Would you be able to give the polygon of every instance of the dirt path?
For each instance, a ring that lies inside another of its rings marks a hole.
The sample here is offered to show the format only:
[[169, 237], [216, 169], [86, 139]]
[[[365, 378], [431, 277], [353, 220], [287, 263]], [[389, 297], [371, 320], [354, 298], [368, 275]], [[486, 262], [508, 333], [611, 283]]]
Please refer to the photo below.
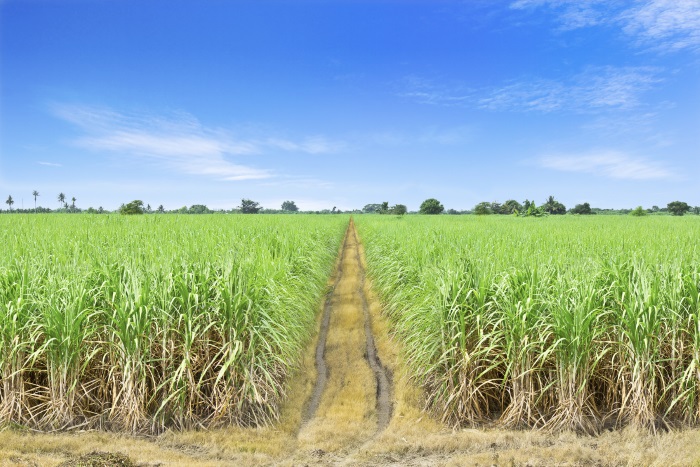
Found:
[[372, 328], [372, 318], [370, 314], [369, 306], [365, 286], [366, 273], [362, 261], [357, 233], [353, 223], [351, 221], [350, 228], [353, 237], [355, 246], [355, 258], [358, 266], [360, 277], [360, 283], [358, 287], [358, 294], [361, 300], [363, 313], [365, 320], [364, 324], [366, 339], [367, 360], [371, 368], [374, 373], [377, 387], [376, 394], [376, 408], [377, 414], [378, 432], [380, 432], [388, 426], [391, 419], [393, 409], [391, 372], [382, 363], [378, 355]]
[[[365, 274], [357, 233], [351, 220], [344, 240], [333, 287], [326, 300], [315, 355], [315, 365], [317, 376], [313, 391], [302, 418], [302, 424], [298, 434], [298, 454], [304, 457], [310, 453], [323, 454], [327, 461], [330, 455], [335, 463], [351, 456], [387, 428], [391, 419], [393, 406], [390, 373], [382, 363], [378, 354], [372, 329], [372, 320], [365, 288]], [[299, 455], [293, 455], [291, 460], [300, 461]]]
[[335, 291], [338, 286], [343, 274], [343, 264], [347, 248], [347, 241], [348, 233], [346, 232], [341, 252], [341, 256], [336, 273], [336, 277], [331, 292], [327, 295], [324, 306], [323, 317], [322, 317], [318, 340], [315, 352], [315, 365], [317, 377], [310, 400], [306, 406], [302, 419], [302, 426], [306, 425], [316, 414], [329, 376], [328, 366], [326, 363], [325, 354], [332, 307]]

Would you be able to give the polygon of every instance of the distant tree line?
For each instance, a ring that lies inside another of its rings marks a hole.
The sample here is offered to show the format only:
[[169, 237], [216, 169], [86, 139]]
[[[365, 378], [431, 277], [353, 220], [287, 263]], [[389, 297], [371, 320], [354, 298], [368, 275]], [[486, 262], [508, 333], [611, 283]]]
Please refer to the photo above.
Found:
[[[495, 202], [479, 202], [472, 210], [463, 210], [447, 209], [435, 198], [425, 199], [416, 213], [431, 215], [444, 214], [454, 215], [463, 214], [490, 215], [513, 215], [527, 217], [570, 214], [581, 215], [608, 214], [641, 216], [649, 214], [668, 214], [679, 216], [689, 213], [700, 215], [700, 206], [690, 206], [687, 202], [674, 201], [661, 208], [655, 205], [648, 209], [639, 206], [633, 209], [604, 209], [591, 207], [589, 202], [578, 204], [569, 210], [553, 196], [549, 196], [539, 207], [534, 201], [526, 199], [521, 203], [511, 198], [503, 203]], [[126, 215], [153, 214], [221, 214], [234, 213], [253, 214], [290, 213], [338, 214], [343, 212], [336, 208], [302, 212], [293, 200], [285, 200], [279, 209], [267, 209], [251, 199], [243, 198], [239, 206], [229, 210], [222, 209], [213, 210], [202, 204], [194, 204], [189, 207], [185, 206], [172, 210], [166, 210], [161, 203], [154, 211], [150, 204], [146, 204], [141, 200], [135, 200], [121, 205], [116, 212]], [[9, 206], [6, 212], [23, 213], [81, 213], [96, 214], [111, 213], [100, 206], [96, 209], [92, 207], [83, 210], [76, 205], [76, 196], [71, 197], [69, 205], [67, 196], [61, 192], [57, 197], [59, 209], [37, 206], [37, 198], [42, 195], [36, 189], [32, 193], [34, 200], [34, 209], [12, 209], [16, 202], [10, 194], [4, 203]], [[401, 216], [410, 212], [405, 204], [397, 204], [390, 206], [386, 201], [381, 203], [367, 204], [362, 208], [344, 212], [357, 214], [388, 214]]]
[[[664, 209], [657, 206], [645, 210], [641, 205], [634, 209], [608, 209], [592, 208], [588, 202], [576, 205], [567, 211], [566, 207], [550, 195], [541, 206], [537, 207], [534, 201], [526, 200], [521, 204], [515, 200], [508, 200], [502, 204], [497, 202], [479, 202], [470, 213], [481, 215], [496, 214], [526, 216], [532, 216], [574, 214], [583, 215], [608, 214], [631, 214], [637, 216], [655, 213], [667, 213], [672, 215], [681, 216], [687, 213], [693, 213], [700, 216], [700, 206], [692, 207], [685, 202], [675, 201], [669, 203]], [[448, 210], [448, 214], [458, 214], [453, 210]]]

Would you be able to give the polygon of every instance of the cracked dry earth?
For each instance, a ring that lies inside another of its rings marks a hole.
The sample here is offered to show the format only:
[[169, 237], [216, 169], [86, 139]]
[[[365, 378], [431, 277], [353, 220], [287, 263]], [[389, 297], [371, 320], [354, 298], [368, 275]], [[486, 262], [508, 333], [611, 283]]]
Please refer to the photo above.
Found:
[[298, 374], [291, 379], [289, 394], [277, 425], [259, 428], [231, 428], [166, 434], [153, 438], [95, 431], [80, 433], [31, 433], [7, 429], [0, 432], [0, 466], [113, 465], [84, 463], [84, 459], [113, 453], [126, 456], [128, 461], [141, 466], [344, 465], [421, 466], [444, 465], [516, 465], [527, 466], [550, 465], [584, 465], [607, 466], [629, 465], [700, 466], [700, 430], [692, 429], [655, 435], [629, 430], [611, 431], [595, 437], [578, 436], [572, 433], [547, 433], [533, 430], [511, 431], [496, 428], [450, 429], [424, 413], [421, 391], [410, 382], [397, 343], [389, 339], [389, 325], [380, 313], [381, 308], [366, 277], [363, 247], [351, 219], [319, 321], [317, 338], [307, 351]]

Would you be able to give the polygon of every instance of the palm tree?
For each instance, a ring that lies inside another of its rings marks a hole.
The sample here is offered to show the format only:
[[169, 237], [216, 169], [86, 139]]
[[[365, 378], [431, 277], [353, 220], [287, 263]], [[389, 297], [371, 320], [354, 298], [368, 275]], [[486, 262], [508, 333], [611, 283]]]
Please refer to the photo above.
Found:
[[545, 202], [541, 207], [549, 214], [566, 214], [566, 208], [561, 202], [557, 201], [554, 197], [550, 195]]
[[41, 195], [39, 193], [37, 190], [34, 190], [32, 194], [34, 196], [35, 204], [35, 214], [37, 210], [36, 203], [36, 198]]
[[75, 206], [76, 198], [74, 197], [72, 197], [72, 204], [71, 206], [72, 210], [75, 210]]
[[12, 209], [12, 205], [14, 204], [14, 201], [11, 195], [9, 195], [7, 201], [6, 199], [6, 204], [8, 204], [11, 213]]
[[58, 198], [57, 198], [59, 202], [61, 205], [65, 205], [65, 201], [66, 197], [64, 193], [60, 192], [62, 193], [59, 193]]

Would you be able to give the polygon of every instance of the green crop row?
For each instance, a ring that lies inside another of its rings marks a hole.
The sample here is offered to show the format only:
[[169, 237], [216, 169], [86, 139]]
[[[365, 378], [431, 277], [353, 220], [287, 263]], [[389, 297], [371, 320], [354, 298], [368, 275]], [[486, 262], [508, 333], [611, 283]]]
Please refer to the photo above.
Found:
[[57, 429], [80, 426], [158, 433], [165, 429], [207, 427], [225, 423], [256, 424], [274, 420], [285, 391], [285, 378], [298, 362], [300, 353], [313, 331], [316, 315], [348, 220], [342, 216], [321, 219], [311, 216], [152, 216], [135, 218], [115, 216], [5, 216], [0, 217], [0, 350], [0, 423], [15, 423], [40, 429]]
[[700, 222], [693, 218], [588, 218], [568, 217], [543, 219], [423, 216], [401, 218], [359, 215], [355, 221], [366, 251], [369, 273], [381, 296], [397, 337], [402, 343], [413, 378], [425, 389], [426, 405], [451, 425], [465, 425], [487, 422], [510, 427], [542, 427], [595, 433], [607, 426], [637, 425], [654, 429], [675, 424], [696, 424], [700, 419]]

